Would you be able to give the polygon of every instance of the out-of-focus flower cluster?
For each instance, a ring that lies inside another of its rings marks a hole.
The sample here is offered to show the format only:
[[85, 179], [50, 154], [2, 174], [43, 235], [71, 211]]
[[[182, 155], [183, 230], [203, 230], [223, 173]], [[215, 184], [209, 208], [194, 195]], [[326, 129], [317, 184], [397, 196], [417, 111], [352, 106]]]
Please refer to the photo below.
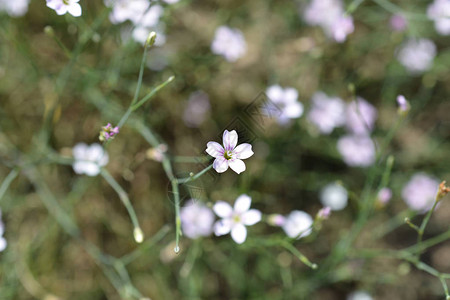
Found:
[[[114, 24], [118, 24], [130, 21], [133, 25], [131, 36], [134, 40], [144, 45], [149, 35], [154, 30], [157, 34], [155, 42], [156, 47], [164, 44], [166, 40], [164, 32], [165, 26], [163, 22], [160, 19], [164, 13], [164, 8], [160, 4], [146, 0], [137, 0], [133, 1], [123, 0], [104, 0], [105, 5], [110, 6], [112, 10], [109, 16], [110, 21]], [[123, 34], [123, 39], [126, 40], [130, 37], [129, 30], [124, 29]], [[178, 1], [165, 1], [168, 3], [174, 3]]]
[[[260, 210], [250, 208], [252, 199], [247, 195], [243, 194], [237, 198], [233, 207], [225, 201], [217, 201], [211, 209], [198, 200], [194, 199], [189, 200], [181, 210], [180, 216], [183, 231], [186, 236], [193, 239], [209, 236], [213, 231], [216, 236], [226, 235], [230, 233], [232, 238], [236, 243], [240, 244], [244, 243], [247, 237], [247, 231], [246, 226], [250, 226], [260, 222], [262, 218], [262, 214]], [[273, 226], [282, 227], [288, 237], [300, 239], [307, 236], [312, 232], [314, 220], [309, 214], [303, 211], [294, 210], [286, 216], [275, 214], [269, 215], [267, 219], [268, 224]], [[317, 217], [320, 221], [328, 218], [330, 213], [328, 208], [324, 208], [319, 212]], [[214, 223], [214, 216], [213, 211], [220, 219]]]

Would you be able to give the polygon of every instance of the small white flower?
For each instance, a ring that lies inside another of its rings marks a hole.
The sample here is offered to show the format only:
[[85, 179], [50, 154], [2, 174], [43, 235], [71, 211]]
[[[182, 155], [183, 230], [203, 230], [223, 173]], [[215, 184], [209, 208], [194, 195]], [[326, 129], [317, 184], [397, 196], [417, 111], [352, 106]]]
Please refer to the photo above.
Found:
[[85, 174], [89, 176], [97, 176], [100, 172], [100, 168], [104, 166], [108, 163], [109, 159], [108, 154], [104, 150], [102, 146], [96, 143], [89, 146], [83, 143], [78, 143], [73, 149], [73, 155], [75, 160], [73, 164], [73, 168], [76, 174]]
[[216, 54], [221, 55], [230, 62], [234, 62], [243, 56], [246, 52], [247, 46], [243, 35], [241, 31], [237, 29], [230, 28], [226, 26], [221, 26], [216, 29], [214, 39], [211, 45], [212, 52]]
[[330, 209], [336, 211], [344, 209], [347, 205], [348, 199], [348, 192], [343, 186], [336, 183], [332, 183], [327, 185], [321, 190], [320, 195], [320, 200], [323, 205], [332, 208]]
[[373, 300], [372, 296], [366, 292], [364, 291], [357, 291], [353, 292], [347, 296], [347, 300]]
[[72, 16], [77, 17], [81, 16], [82, 12], [82, 10], [78, 0], [47, 0], [46, 4], [48, 5], [46, 6], [54, 10], [55, 10], [58, 15], [63, 15], [67, 13], [67, 12], [72, 15]]
[[231, 236], [236, 243], [241, 244], [246, 240], [247, 232], [246, 226], [250, 226], [258, 223], [261, 219], [261, 212], [256, 209], [250, 209], [251, 199], [249, 196], [244, 194], [237, 198], [233, 209], [228, 203], [223, 201], [219, 201], [214, 205], [213, 209], [217, 216], [223, 219], [218, 221], [214, 224], [214, 231], [216, 236], [221, 236], [231, 232]]
[[[304, 109], [302, 103], [297, 101], [298, 93], [296, 89], [289, 87], [284, 89], [278, 85], [273, 85], [266, 90], [266, 94], [270, 101], [275, 106], [275, 108], [268, 107], [264, 109], [272, 111], [278, 110], [278, 113], [273, 114], [277, 119], [280, 124], [286, 124], [292, 119], [301, 117], [303, 113]], [[268, 111], [265, 112], [268, 113]]]
[[206, 152], [213, 157], [216, 158], [213, 164], [213, 168], [219, 173], [225, 172], [229, 167], [238, 174], [245, 171], [246, 167], [242, 159], [246, 159], [252, 156], [254, 153], [252, 150], [252, 145], [245, 143], [236, 146], [238, 141], [238, 135], [235, 130], [231, 131], [225, 130], [223, 134], [223, 148], [219, 143], [211, 141], [207, 143], [207, 147]]
[[285, 218], [284, 223], [282, 227], [286, 234], [291, 238], [295, 238], [300, 239], [300, 238], [308, 236], [312, 231], [313, 218], [310, 215], [303, 211], [294, 210]]
[[202, 204], [198, 200], [192, 199], [180, 210], [180, 216], [183, 234], [192, 239], [195, 239], [202, 236], [208, 236], [213, 232], [214, 215], [211, 209]]
[[427, 8], [427, 17], [435, 22], [435, 27], [438, 33], [442, 35], [450, 35], [450, 1], [446, 0], [435, 0]]
[[150, 5], [148, 0], [132, 0], [134, 1], [126, 0], [119, 0], [115, 1], [109, 0], [104, 0], [106, 6], [112, 6], [113, 8], [109, 16], [110, 21], [114, 24], [122, 23], [129, 20], [136, 24], [142, 18], [143, 14], [147, 9]]
[[29, 0], [0, 0], [0, 11], [6, 11], [9, 16], [14, 17], [18, 17], [22, 16], [26, 14], [28, 10]]

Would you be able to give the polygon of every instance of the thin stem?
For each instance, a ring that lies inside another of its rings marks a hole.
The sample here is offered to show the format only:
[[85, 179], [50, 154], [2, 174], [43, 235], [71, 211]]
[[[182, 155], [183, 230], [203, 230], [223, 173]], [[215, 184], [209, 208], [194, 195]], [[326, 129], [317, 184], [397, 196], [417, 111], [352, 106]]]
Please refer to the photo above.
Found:
[[162, 227], [158, 232], [149, 239], [146, 240], [142, 245], [132, 252], [121, 257], [120, 260], [124, 263], [122, 264], [126, 265], [132, 262], [136, 259], [141, 255], [145, 253], [152, 247], [160, 241], [166, 236], [170, 229], [169, 226], [165, 225], [167, 226]]
[[310, 262], [308, 258], [304, 255], [295, 247], [293, 245], [286, 241], [283, 241], [281, 244], [282, 248], [283, 247], [290, 252], [295, 256], [302, 262], [309, 267], [313, 269], [317, 269], [318, 266], [315, 264]]
[[212, 169], [213, 165], [214, 164], [212, 164], [205, 168], [201, 171], [196, 174], [186, 178], [177, 179], [178, 183], [182, 184], [185, 183], [193, 181], [197, 179], [206, 173], [211, 169]]
[[[131, 220], [134, 227], [134, 232], [136, 232], [136, 230], [140, 230], [140, 228], [136, 214], [127, 194], [123, 189], [110, 174], [106, 169], [102, 168], [101, 170], [101, 174], [102, 176], [116, 192], [127, 210]], [[135, 234], [135, 238], [139, 243], [138, 239], [136, 239], [136, 235]]]
[[179, 245], [179, 240], [181, 233], [181, 228], [180, 209], [180, 205], [179, 188], [178, 184], [176, 180], [171, 180], [172, 188], [174, 196], [175, 214], [176, 234], [176, 245], [174, 250], [177, 254], [180, 250]]
[[[422, 242], [424, 232], [427, 225], [436, 206], [438, 202], [439, 202], [437, 196], [432, 207], [427, 213], [424, 219], [423, 220], [421, 225], [418, 231], [418, 234], [417, 245], [421, 246], [420, 245]], [[418, 257], [421, 253], [421, 251], [420, 251], [417, 253]]]
[[0, 187], [0, 202], [8, 189], [10, 185], [17, 176], [19, 173], [19, 169], [17, 168], [13, 168], [7, 176], [2, 183]]
[[131, 111], [134, 111], [144, 104], [154, 96], [157, 92], [163, 88], [168, 84], [173, 81], [174, 77], [175, 76], [170, 76], [166, 81], [159, 85], [150, 92], [137, 103], [133, 104], [134, 102], [132, 104], [130, 108], [131, 108]]

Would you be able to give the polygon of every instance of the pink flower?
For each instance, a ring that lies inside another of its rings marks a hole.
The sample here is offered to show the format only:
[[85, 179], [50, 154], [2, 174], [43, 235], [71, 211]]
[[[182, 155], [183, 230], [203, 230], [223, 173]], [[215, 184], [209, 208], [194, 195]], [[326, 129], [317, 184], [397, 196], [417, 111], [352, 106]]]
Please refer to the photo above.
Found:
[[411, 38], [402, 44], [397, 53], [397, 58], [402, 65], [406, 68], [409, 73], [414, 74], [419, 74], [424, 72], [431, 68], [433, 64], [434, 59], [437, 53], [436, 46], [431, 40], [427, 39], [415, 39]]
[[409, 103], [403, 95], [399, 95], [397, 98], [398, 109], [399, 113], [407, 113], [410, 109], [410, 105]]
[[188, 238], [195, 239], [202, 236], [208, 236], [213, 232], [214, 215], [211, 209], [202, 204], [198, 200], [192, 199], [181, 209], [180, 214], [182, 228], [183, 232]]
[[327, 206], [326, 206], [319, 210], [319, 212], [317, 214], [317, 218], [324, 220], [328, 219], [331, 214], [331, 207]]
[[390, 19], [390, 25], [393, 30], [398, 31], [400, 32], [405, 30], [407, 27], [408, 23], [407, 19], [403, 16], [399, 14], [394, 14]]
[[242, 159], [246, 159], [252, 156], [254, 153], [250, 144], [246, 143], [241, 144], [237, 146], [238, 139], [238, 135], [235, 130], [231, 131], [225, 130], [223, 134], [223, 148], [219, 143], [211, 141], [207, 143], [207, 147], [206, 152], [213, 157], [216, 158], [213, 164], [213, 168], [219, 173], [225, 172], [229, 167], [238, 174], [245, 171], [246, 167]]
[[342, 157], [345, 163], [350, 166], [355, 166], [366, 167], [372, 165], [375, 161], [376, 153], [375, 146], [373, 142], [370, 137], [362, 135], [361, 136], [353, 135], [347, 135], [340, 138], [337, 145], [338, 150]]
[[412, 209], [417, 211], [423, 213], [427, 211], [431, 208], [434, 203], [438, 191], [439, 185], [439, 181], [425, 174], [421, 173], [416, 173], [411, 179], [404, 187], [402, 191], [402, 197], [407, 205]]
[[355, 101], [353, 101], [347, 106], [346, 117], [346, 126], [348, 130], [352, 133], [359, 135], [365, 135], [370, 134], [374, 127], [375, 122], [377, 118], [377, 109], [364, 99], [358, 96]]
[[337, 97], [328, 97], [325, 93], [321, 92], [316, 92], [312, 98], [312, 107], [308, 114], [308, 120], [312, 123], [318, 128], [321, 133], [325, 134], [329, 134], [337, 127], [341, 126], [345, 124], [345, 111], [346, 107], [344, 101]]
[[78, 0], [47, 0], [46, 3], [47, 7], [51, 8], [51, 9], [55, 10], [58, 15], [63, 15], [69, 12], [72, 16], [77, 17], [81, 16], [82, 12], [82, 10]]
[[232, 62], [236, 61], [243, 56], [244, 56], [247, 50], [247, 47], [244, 36], [240, 30], [232, 28], [225, 26], [221, 26], [216, 29], [214, 39], [211, 45], [211, 49], [213, 53], [223, 56], [227, 61]]
[[214, 205], [213, 209], [217, 216], [223, 219], [216, 222], [214, 226], [214, 231], [216, 236], [221, 236], [231, 232], [231, 237], [236, 243], [241, 244], [246, 240], [247, 232], [246, 226], [250, 226], [258, 223], [261, 219], [261, 211], [254, 209], [250, 209], [251, 203], [251, 198], [247, 195], [243, 194], [237, 198], [233, 209], [228, 203], [223, 201], [219, 201]]
[[336, 42], [341, 43], [345, 41], [347, 36], [347, 35], [351, 34], [354, 30], [354, 26], [352, 17], [350, 16], [345, 16], [343, 15], [337, 19], [332, 25], [330, 29], [331, 33], [331, 35], [334, 39]]
[[385, 205], [389, 202], [392, 197], [392, 190], [389, 188], [385, 188], [387, 187], [383, 188], [379, 191], [377, 196], [377, 200], [380, 204], [384, 206]]
[[210, 110], [210, 103], [208, 94], [202, 91], [196, 91], [190, 95], [186, 106], [183, 115], [183, 119], [185, 123], [188, 127], [199, 127], [203, 123], [207, 116]]

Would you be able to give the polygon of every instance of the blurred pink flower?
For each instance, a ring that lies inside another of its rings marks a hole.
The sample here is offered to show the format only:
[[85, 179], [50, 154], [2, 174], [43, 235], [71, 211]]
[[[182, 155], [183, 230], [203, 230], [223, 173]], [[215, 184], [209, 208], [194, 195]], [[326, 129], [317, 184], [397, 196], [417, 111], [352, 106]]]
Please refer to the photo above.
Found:
[[346, 41], [346, 36], [354, 31], [353, 18], [345, 14], [342, 1], [338, 0], [312, 0], [303, 12], [303, 16], [307, 24], [314, 26], [320, 26], [329, 37], [340, 43]]
[[7, 14], [12, 17], [19, 17], [24, 15], [27, 13], [30, 0], [0, 0], [0, 11], [6, 11]]
[[358, 97], [347, 106], [346, 113], [346, 126], [349, 131], [354, 134], [361, 135], [367, 135], [371, 133], [374, 127], [377, 116], [377, 109], [364, 99], [360, 97]]
[[398, 109], [399, 113], [407, 113], [410, 109], [410, 105], [409, 103], [403, 95], [398, 95], [397, 99]]
[[392, 191], [390, 188], [384, 187], [386, 188], [383, 188], [379, 191], [377, 196], [377, 200], [380, 204], [385, 205], [391, 200], [392, 196]]
[[335, 21], [330, 28], [331, 35], [334, 39], [336, 42], [341, 43], [345, 41], [347, 36], [348, 35], [350, 34], [354, 31], [354, 27], [353, 20], [351, 16], [345, 16], [343, 15], [338, 18]]
[[185, 108], [183, 115], [183, 119], [185, 123], [188, 127], [199, 127], [204, 121], [207, 117], [209, 113], [210, 109], [210, 103], [208, 94], [202, 91], [196, 91], [190, 95]]
[[252, 156], [254, 153], [252, 150], [252, 145], [245, 143], [236, 146], [238, 141], [238, 135], [235, 130], [231, 131], [225, 130], [223, 134], [223, 143], [224, 147], [217, 143], [212, 141], [207, 143], [207, 147], [206, 152], [213, 157], [216, 158], [213, 164], [213, 168], [219, 173], [225, 172], [229, 167], [238, 174], [245, 171], [246, 167], [242, 159], [246, 159]]
[[437, 32], [442, 35], [450, 35], [450, 1], [446, 0], [434, 0], [428, 7], [427, 11], [427, 15], [429, 19], [434, 21], [435, 27]]
[[390, 24], [391, 28], [395, 31], [399, 31], [400, 32], [406, 30], [408, 23], [407, 19], [402, 15], [400, 14], [395, 14], [391, 16], [390, 20]]
[[[272, 109], [278, 111], [275, 116], [280, 124], [286, 124], [292, 119], [301, 117], [303, 113], [304, 109], [302, 103], [297, 101], [298, 97], [298, 93], [296, 89], [291, 87], [285, 88], [284, 89], [278, 85], [273, 85], [266, 90], [266, 94], [270, 101], [264, 109], [268, 111], [263, 112], [273, 117]], [[277, 107], [270, 107], [271, 104]]]
[[237, 198], [233, 209], [227, 202], [219, 201], [214, 205], [213, 209], [217, 216], [223, 219], [216, 222], [214, 226], [214, 231], [216, 236], [221, 236], [231, 232], [231, 236], [236, 243], [241, 244], [246, 240], [247, 234], [247, 230], [245, 226], [250, 226], [260, 222], [262, 214], [258, 209], [250, 209], [251, 203], [251, 198], [247, 195], [243, 194]]
[[328, 219], [331, 214], [331, 207], [327, 206], [326, 206], [319, 210], [319, 212], [317, 214], [317, 218], [324, 220]]
[[214, 39], [211, 45], [212, 52], [218, 55], [222, 55], [228, 62], [234, 62], [246, 54], [247, 46], [244, 37], [242, 33], [239, 29], [236, 29], [225, 26], [221, 26], [216, 29]]
[[411, 38], [405, 42], [400, 47], [397, 52], [397, 58], [402, 65], [406, 68], [409, 73], [414, 74], [418, 74], [422, 73], [426, 71], [432, 67], [433, 61], [437, 53], [435, 44], [431, 40], [427, 39], [415, 39]]
[[366, 167], [372, 165], [375, 161], [376, 151], [375, 146], [373, 142], [370, 137], [362, 135], [347, 135], [340, 138], [337, 145], [338, 150], [342, 157], [345, 163], [350, 166], [355, 166]]
[[208, 236], [212, 233], [213, 229], [213, 225], [215, 217], [211, 209], [207, 207], [195, 199], [192, 199], [187, 202], [185, 206], [181, 208], [180, 215], [181, 223], [183, 232], [188, 238], [195, 239], [202, 236]]
[[82, 10], [78, 0], [46, 0], [46, 6], [54, 10], [55, 10], [58, 15], [63, 15], [67, 13], [67, 12], [72, 15], [72, 16], [77, 17], [81, 16], [82, 12]]
[[404, 187], [402, 190], [402, 197], [407, 205], [412, 209], [419, 212], [423, 213], [429, 210], [433, 205], [438, 191], [439, 185], [439, 181], [434, 178], [422, 173], [416, 173]]
[[285, 217], [284, 225], [283, 223], [282, 227], [287, 235], [291, 238], [295, 238], [300, 239], [300, 238], [308, 236], [312, 231], [313, 218], [308, 214], [303, 211], [295, 210]]
[[273, 226], [277, 226], [281, 227], [285, 222], [286, 218], [283, 216], [279, 214], [272, 214], [268, 216], [267, 220], [268, 224]]
[[341, 126], [345, 124], [345, 109], [346, 107], [344, 101], [337, 97], [328, 97], [325, 93], [321, 92], [316, 92], [312, 98], [312, 107], [307, 116], [308, 120], [312, 123], [318, 128], [321, 133], [325, 134], [329, 134], [337, 127]]

